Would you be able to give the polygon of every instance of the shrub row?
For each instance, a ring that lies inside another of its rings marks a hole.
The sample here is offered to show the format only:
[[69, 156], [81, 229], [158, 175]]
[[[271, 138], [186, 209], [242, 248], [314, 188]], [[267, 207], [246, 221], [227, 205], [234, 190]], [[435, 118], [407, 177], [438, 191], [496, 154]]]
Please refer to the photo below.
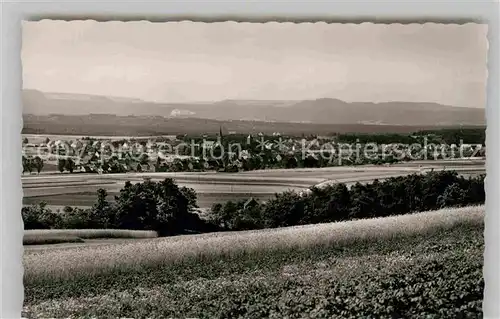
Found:
[[485, 175], [481, 175], [477, 177], [465, 178], [452, 171], [439, 171], [423, 175], [417, 174], [401, 177], [395, 177], [382, 181], [375, 180], [372, 184], [364, 184], [358, 183], [349, 188], [343, 183], [336, 184], [321, 188], [313, 188], [308, 192], [303, 194], [292, 191], [276, 194], [274, 198], [263, 204], [253, 200], [234, 202], [230, 201], [223, 204], [214, 204], [210, 215], [213, 222], [225, 229], [234, 230], [269, 228], [340, 221], [367, 218], [382, 217], [437, 209], [445, 207], [456, 207], [483, 203], [485, 199], [484, 182]]
[[205, 232], [217, 230], [213, 225], [200, 219], [199, 215], [195, 212], [196, 206], [196, 194], [193, 189], [177, 186], [172, 179], [165, 179], [164, 181], [158, 182], [147, 181], [135, 184], [127, 182], [113, 203], [107, 201], [107, 192], [103, 189], [98, 190], [96, 203], [89, 209], [66, 207], [59, 214], [47, 208], [46, 202], [22, 208], [22, 214], [25, 229], [110, 229], [149, 230], [156, 231], [161, 236], [197, 232]]
[[482, 126], [475, 128], [454, 128], [431, 130], [426, 130], [414, 132], [408, 134], [388, 133], [379, 133], [371, 134], [353, 133], [335, 134], [338, 142], [345, 143], [371, 143], [384, 144], [399, 143], [410, 144], [421, 141], [425, 136], [428, 143], [445, 144], [454, 144], [458, 145], [462, 142], [466, 144], [480, 144], [485, 145], [485, 130]]

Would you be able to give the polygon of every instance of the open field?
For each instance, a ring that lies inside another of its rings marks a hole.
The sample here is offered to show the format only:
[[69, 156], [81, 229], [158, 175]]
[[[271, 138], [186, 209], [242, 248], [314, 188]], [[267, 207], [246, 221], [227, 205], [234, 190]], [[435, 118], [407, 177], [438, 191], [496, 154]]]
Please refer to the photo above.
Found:
[[85, 137], [98, 140], [109, 140], [113, 141], [118, 140], [125, 140], [134, 139], [141, 140], [145, 139], [166, 138], [170, 139], [175, 138], [175, 135], [167, 135], [145, 136], [126, 136], [104, 135], [68, 135], [46, 134], [22, 134], [22, 139], [27, 138], [30, 143], [35, 144], [40, 144], [45, 142], [46, 138], [49, 138], [50, 140], [73, 141]]
[[68, 235], [62, 235], [44, 234], [43, 236], [37, 235], [37, 236], [25, 234], [23, 238], [23, 246], [40, 246], [60, 244], [77, 243], [84, 243], [85, 241], [81, 238], [76, 236]]
[[153, 231], [124, 230], [118, 229], [38, 229], [34, 230], [25, 230], [24, 232], [23, 245], [39, 245], [61, 243], [83, 243], [89, 239], [133, 239], [154, 238], [158, 237], [157, 233]]
[[[75, 115], [65, 115], [64, 112], [58, 111], [63, 114], [44, 115], [23, 114], [23, 134], [48, 135], [66, 135], [78, 137], [85, 136], [110, 136], [114, 135], [127, 136], [143, 136], [172, 135], [181, 132], [189, 134], [209, 134], [218, 133], [221, 126], [227, 130], [242, 134], [251, 134], [280, 132], [285, 135], [292, 135], [296, 136], [313, 134], [324, 135], [335, 133], [409, 133], [424, 130], [434, 130], [457, 127], [451, 123], [447, 125], [415, 125], [414, 118], [403, 118], [407, 125], [393, 125], [361, 124], [341, 124], [331, 123], [327, 124], [305, 123], [282, 121], [249, 121], [232, 119], [228, 120], [220, 120], [201, 118], [169, 118], [167, 122], [164, 117], [136, 116], [118, 116], [114, 114], [95, 114]], [[466, 127], [484, 127], [484, 114], [482, 114], [480, 123], [472, 123]], [[255, 106], [251, 107], [251, 114], [255, 115]], [[307, 115], [314, 114], [308, 106]], [[360, 121], [357, 115], [354, 122]], [[444, 118], [449, 121], [449, 114]], [[121, 108], [117, 112], [124, 112]], [[306, 117], [300, 117], [302, 121]]]
[[174, 178], [179, 185], [193, 188], [198, 193], [198, 205], [202, 208], [208, 208], [214, 203], [253, 197], [259, 200], [266, 200], [274, 196], [274, 194], [288, 190], [305, 190], [312, 186], [323, 183], [342, 182], [349, 185], [358, 182], [369, 182], [374, 180], [397, 176], [401, 176], [430, 170], [453, 169], [464, 175], [472, 175], [485, 172], [484, 161], [477, 160], [473, 161], [435, 161], [413, 162], [388, 166], [349, 166], [309, 169], [262, 170], [234, 173], [218, 173], [212, 172], [190, 173], [133, 173], [100, 175], [94, 174], [66, 174], [31, 176], [22, 177], [24, 197], [23, 204], [27, 205], [45, 201], [52, 206], [62, 207], [67, 205], [84, 207], [92, 205], [95, 201], [97, 189], [102, 188], [108, 190], [110, 200], [117, 194], [127, 180], [134, 182], [142, 181], [144, 177], [149, 177], [153, 180], [159, 180], [169, 177]]
[[[146, 241], [152, 238], [106, 238], [88, 239], [84, 239], [77, 237], [72, 237], [77, 239], [71, 242], [71, 236], [66, 237], [62, 237], [62, 240], [56, 241], [39, 242], [28, 244], [23, 244], [24, 251], [39, 251], [51, 249], [74, 249], [84, 247], [104, 245], [117, 244], [129, 243], [133, 242]], [[60, 236], [55, 238], [61, 238]]]
[[314, 317], [318, 318], [391, 317], [404, 317], [481, 318], [483, 231], [484, 206], [478, 206], [375, 219], [255, 231], [220, 233], [141, 240], [137, 242], [79, 247], [62, 249], [26, 250], [24, 259], [25, 271], [25, 310], [40, 317], [65, 317], [69, 316], [109, 318], [120, 317], [144, 317], [253, 318], [262, 317], [283, 318]]
[[157, 233], [153, 231], [131, 230], [115, 229], [36, 229], [32, 230], [24, 230], [24, 236], [42, 237], [47, 236], [76, 236], [85, 239], [108, 238], [153, 238], [157, 237]]

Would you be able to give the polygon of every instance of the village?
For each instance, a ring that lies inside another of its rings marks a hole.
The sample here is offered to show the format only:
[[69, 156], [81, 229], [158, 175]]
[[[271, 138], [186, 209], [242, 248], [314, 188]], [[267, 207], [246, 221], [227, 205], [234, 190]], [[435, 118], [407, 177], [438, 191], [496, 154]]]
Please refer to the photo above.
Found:
[[[262, 133], [254, 134], [238, 134], [234, 131], [223, 135], [222, 128], [218, 134], [206, 134], [199, 136], [190, 136], [186, 135], [126, 138], [86, 137], [66, 137], [50, 139], [49, 137], [23, 138], [23, 174], [56, 173], [95, 173], [100, 174], [134, 172], [175, 172], [206, 171], [235, 172], [259, 169], [288, 168], [311, 168], [350, 165], [383, 164], [388, 165], [403, 161], [420, 160], [470, 158], [484, 158], [486, 148], [481, 144], [432, 144], [422, 143], [422, 136], [413, 136], [415, 143], [411, 144], [395, 143], [382, 144], [361, 142], [351, 143], [340, 142], [337, 136], [283, 136], [279, 131], [267, 136]], [[433, 135], [423, 136], [425, 143]]]

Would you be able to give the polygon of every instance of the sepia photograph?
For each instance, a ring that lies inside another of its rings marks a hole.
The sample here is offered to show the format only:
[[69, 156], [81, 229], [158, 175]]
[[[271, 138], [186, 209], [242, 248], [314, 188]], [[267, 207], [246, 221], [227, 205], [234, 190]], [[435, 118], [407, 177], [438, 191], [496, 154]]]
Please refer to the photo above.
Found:
[[23, 192], [22, 215], [24, 226], [24, 318], [482, 318], [486, 156], [485, 142], [487, 81], [488, 25], [477, 23], [388, 23], [192, 22], [43, 20], [22, 23], [22, 164], [20, 171]]

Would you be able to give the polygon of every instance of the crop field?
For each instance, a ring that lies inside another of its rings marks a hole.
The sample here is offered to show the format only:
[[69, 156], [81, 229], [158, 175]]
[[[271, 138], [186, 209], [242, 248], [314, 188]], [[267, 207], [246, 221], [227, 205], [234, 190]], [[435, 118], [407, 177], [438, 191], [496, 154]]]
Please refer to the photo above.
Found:
[[167, 135], [147, 136], [143, 137], [133, 136], [125, 136], [103, 135], [70, 135], [48, 134], [22, 134], [22, 138], [27, 138], [30, 143], [37, 144], [44, 143], [47, 137], [51, 140], [72, 141], [86, 137], [99, 140], [128, 140], [133, 138], [138, 140], [143, 139], [166, 138], [175, 138], [175, 135]]
[[266, 200], [270, 198], [276, 193], [292, 190], [300, 191], [321, 183], [342, 182], [349, 185], [358, 182], [368, 182], [379, 179], [410, 174], [432, 169], [453, 169], [464, 175], [474, 175], [485, 171], [484, 162], [479, 161], [466, 161], [447, 163], [440, 161], [435, 163], [423, 162], [422, 164], [412, 163], [406, 165], [382, 166], [337, 167], [310, 169], [261, 170], [235, 173], [216, 173], [212, 172], [192, 173], [135, 173], [102, 175], [90, 174], [70, 174], [27, 176], [22, 178], [24, 195], [23, 204], [28, 205], [44, 201], [53, 206], [90, 206], [95, 202], [97, 189], [102, 188], [108, 190], [110, 201], [117, 194], [127, 180], [134, 182], [142, 181], [144, 177], [149, 177], [153, 180], [160, 180], [167, 177], [174, 178], [179, 185], [193, 188], [198, 195], [198, 205], [202, 208], [209, 208], [214, 203], [253, 197], [259, 200]]
[[[84, 208], [89, 207], [96, 202], [97, 198], [96, 192], [84, 192], [80, 193], [72, 193], [53, 195], [30, 197], [25, 197], [22, 204], [27, 205], [36, 204], [44, 201], [51, 204], [47, 206], [55, 211], [56, 209], [62, 210], [66, 206]], [[230, 200], [234, 201], [245, 200], [252, 197], [260, 201], [265, 201], [273, 197], [275, 192], [281, 192], [291, 188], [282, 189], [276, 188], [272, 188], [274, 189], [264, 193], [250, 192], [243, 192], [239, 193], [233, 192], [221, 193], [199, 193], [198, 196], [197, 202], [201, 209], [205, 210], [211, 207], [213, 203], [223, 203]], [[108, 200], [112, 203], [114, 200], [114, 196], [119, 194], [117, 192], [108, 192]]]
[[110, 318], [123, 317], [146, 318], [190, 317], [203, 318], [328, 318], [399, 317], [480, 318], [483, 289], [482, 267], [484, 242], [483, 237], [484, 205], [383, 218], [265, 230], [191, 235], [149, 239], [113, 244], [25, 251], [25, 315], [40, 317], [89, 317]]

